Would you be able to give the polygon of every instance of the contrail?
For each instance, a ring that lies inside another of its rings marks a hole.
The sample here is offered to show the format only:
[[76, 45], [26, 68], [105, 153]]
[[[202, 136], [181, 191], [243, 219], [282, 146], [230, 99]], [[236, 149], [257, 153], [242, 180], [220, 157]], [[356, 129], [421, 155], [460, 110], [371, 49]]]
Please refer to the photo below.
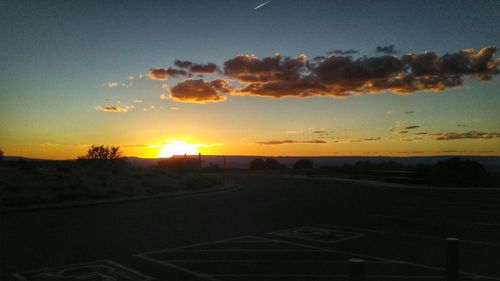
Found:
[[254, 10], [257, 10], [266, 5], [270, 3], [272, 0], [268, 0], [270, 1], [267, 1], [255, 7]]

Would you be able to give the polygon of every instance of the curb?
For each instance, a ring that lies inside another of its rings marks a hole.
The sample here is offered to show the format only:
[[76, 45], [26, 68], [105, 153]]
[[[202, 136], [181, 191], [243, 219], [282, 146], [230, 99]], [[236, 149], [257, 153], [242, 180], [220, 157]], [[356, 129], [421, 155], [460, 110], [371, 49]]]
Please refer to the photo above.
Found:
[[47, 205], [40, 205], [31, 207], [21, 208], [8, 208], [0, 210], [0, 214], [20, 213], [41, 210], [72, 208], [99, 205], [113, 204], [118, 203], [126, 203], [136, 201], [150, 200], [168, 198], [190, 197], [191, 196], [205, 195], [232, 191], [240, 189], [236, 184], [232, 183], [225, 186], [219, 188], [209, 189], [193, 192], [181, 192], [165, 194], [146, 196], [138, 196], [104, 200], [87, 201], [83, 202], [64, 203]]

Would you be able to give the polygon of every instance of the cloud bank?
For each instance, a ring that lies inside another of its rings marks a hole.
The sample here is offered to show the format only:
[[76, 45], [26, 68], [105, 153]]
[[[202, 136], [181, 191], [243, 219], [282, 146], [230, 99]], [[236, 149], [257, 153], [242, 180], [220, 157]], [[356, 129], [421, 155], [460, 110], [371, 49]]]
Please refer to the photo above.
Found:
[[[379, 56], [354, 58], [355, 50], [335, 50], [328, 56], [318, 56], [310, 60], [303, 54], [293, 57], [284, 57], [278, 53], [271, 57], [260, 58], [250, 54], [241, 54], [225, 61], [221, 67], [213, 63], [199, 64], [190, 61], [176, 60], [174, 64], [176, 68], [167, 68], [163, 67], [153, 68], [148, 72], [151, 80], [166, 80], [170, 77], [184, 77], [189, 78], [172, 87], [172, 98], [177, 101], [192, 102], [213, 102], [226, 100], [226, 94], [256, 96], [274, 98], [293, 97], [302, 98], [316, 96], [343, 97], [354, 95], [361, 95], [383, 93], [391, 93], [405, 95], [419, 91], [440, 92], [450, 88], [462, 86], [465, 80], [472, 79], [484, 82], [490, 80], [499, 73], [500, 60], [495, 59], [496, 47], [492, 46], [483, 48], [478, 51], [467, 49], [442, 55], [429, 51], [417, 54], [395, 55], [398, 51], [392, 46], [378, 46], [376, 50]], [[193, 74], [203, 75], [210, 74], [221, 76], [211, 81], [190, 79]]]

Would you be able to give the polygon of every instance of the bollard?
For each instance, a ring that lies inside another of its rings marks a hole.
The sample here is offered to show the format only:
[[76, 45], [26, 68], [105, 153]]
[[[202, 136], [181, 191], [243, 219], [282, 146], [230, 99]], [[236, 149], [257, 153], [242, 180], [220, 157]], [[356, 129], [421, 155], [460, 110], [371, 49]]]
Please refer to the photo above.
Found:
[[364, 261], [363, 259], [355, 258], [350, 258], [349, 260], [348, 258], [349, 270], [349, 281], [363, 281], [364, 279]]
[[447, 244], [447, 280], [450, 281], [458, 281], [460, 276], [460, 267], [459, 252], [459, 248], [460, 240], [457, 238], [446, 238]]

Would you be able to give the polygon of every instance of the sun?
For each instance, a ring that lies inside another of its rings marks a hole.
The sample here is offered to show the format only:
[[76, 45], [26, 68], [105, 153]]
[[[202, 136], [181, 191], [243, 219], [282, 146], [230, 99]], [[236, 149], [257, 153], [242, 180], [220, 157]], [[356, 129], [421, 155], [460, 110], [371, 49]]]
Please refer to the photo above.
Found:
[[164, 145], [161, 149], [158, 154], [158, 158], [167, 158], [171, 157], [175, 155], [195, 155], [199, 153], [198, 149], [198, 145], [194, 144], [191, 144], [185, 141], [168, 141], [168, 143]]

